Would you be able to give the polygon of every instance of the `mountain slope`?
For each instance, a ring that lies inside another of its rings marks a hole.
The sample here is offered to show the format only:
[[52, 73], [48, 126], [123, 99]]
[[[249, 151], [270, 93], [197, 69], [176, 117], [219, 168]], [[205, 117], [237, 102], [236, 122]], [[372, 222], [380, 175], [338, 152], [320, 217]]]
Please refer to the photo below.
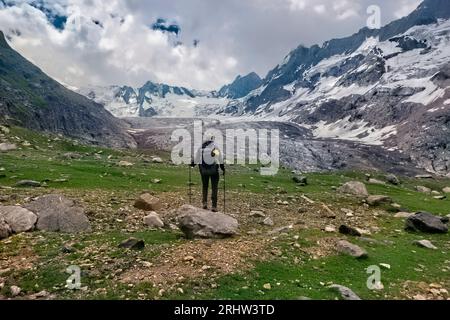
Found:
[[255, 73], [253, 72], [243, 77], [239, 76], [230, 84], [224, 86], [218, 91], [219, 96], [228, 98], [233, 99], [238, 99], [244, 97], [254, 90], [258, 88], [262, 83], [262, 79]]
[[38, 68], [24, 58], [10, 47], [7, 43], [2, 32], [0, 32], [0, 122], [13, 124], [36, 130], [59, 133], [91, 143], [117, 147], [134, 147], [135, 143], [132, 137], [126, 133], [123, 122], [115, 118], [101, 106], [80, 95], [69, 90], [46, 75]]
[[436, 0], [426, 0], [409, 16], [393, 22], [378, 30], [362, 29], [351, 37], [326, 42], [322, 47], [314, 46], [310, 48], [300, 47], [290, 53], [282, 63], [268, 73], [261, 86], [245, 97], [232, 102], [218, 113], [224, 115], [245, 116], [249, 118], [293, 121], [311, 130], [315, 137], [350, 140], [368, 144], [384, 146], [388, 150], [398, 150], [409, 156], [420, 166], [432, 172], [446, 174], [450, 173], [450, 85], [449, 79], [450, 57], [450, 7], [448, 1]]

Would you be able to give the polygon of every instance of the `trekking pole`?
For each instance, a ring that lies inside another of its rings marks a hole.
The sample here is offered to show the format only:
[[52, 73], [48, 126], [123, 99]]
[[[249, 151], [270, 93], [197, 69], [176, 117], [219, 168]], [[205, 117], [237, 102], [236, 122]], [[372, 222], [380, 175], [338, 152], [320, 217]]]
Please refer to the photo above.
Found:
[[226, 177], [225, 179], [226, 175], [225, 173], [223, 176], [224, 181], [223, 179], [223, 213], [226, 214]]
[[192, 168], [189, 164], [189, 204], [192, 205], [192, 181], [191, 172]]

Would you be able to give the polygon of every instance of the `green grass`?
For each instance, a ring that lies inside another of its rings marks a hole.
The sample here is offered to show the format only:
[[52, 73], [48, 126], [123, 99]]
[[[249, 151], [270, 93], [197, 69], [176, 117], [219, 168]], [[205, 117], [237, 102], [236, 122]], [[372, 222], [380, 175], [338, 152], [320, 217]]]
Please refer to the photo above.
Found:
[[[273, 245], [284, 251], [283, 256], [264, 261], [255, 261], [252, 269], [223, 276], [217, 280], [218, 287], [211, 290], [211, 283], [185, 283], [184, 294], [169, 293], [165, 298], [264, 299], [294, 299], [305, 296], [315, 299], [334, 299], [339, 296], [326, 287], [331, 282], [349, 286], [364, 299], [399, 298], [402, 283], [407, 280], [433, 282], [449, 282], [448, 271], [442, 271], [442, 267], [448, 265], [449, 235], [426, 235], [440, 250], [427, 250], [413, 246], [412, 241], [422, 239], [424, 235], [395, 231], [402, 230], [404, 221], [385, 217], [379, 220], [383, 230], [373, 238], [392, 241], [394, 245], [370, 244], [354, 238], [350, 240], [368, 249], [369, 259], [360, 260], [338, 255], [314, 260], [306, 253], [291, 246], [293, 233], [288, 239], [281, 238]], [[25, 141], [31, 142], [31, 147], [23, 147], [19, 150], [1, 154], [0, 163], [4, 177], [0, 177], [0, 186], [13, 186], [18, 180], [27, 179], [45, 182], [49, 188], [60, 190], [70, 189], [83, 191], [98, 190], [121, 191], [136, 193], [149, 189], [156, 192], [183, 191], [187, 188], [189, 170], [187, 166], [178, 167], [167, 164], [155, 164], [144, 161], [146, 155], [136, 151], [113, 150], [82, 145], [73, 141], [50, 135], [46, 135], [19, 128], [11, 128], [10, 140], [20, 145]], [[169, 245], [179, 245], [185, 241], [177, 232], [145, 231], [130, 233], [114, 230], [107, 230], [103, 232], [76, 236], [48, 233], [32, 233], [38, 239], [31, 248], [39, 258], [34, 270], [11, 271], [5, 275], [9, 283], [18, 284], [25, 292], [37, 292], [44, 289], [57, 294], [59, 298], [113, 299], [155, 297], [155, 289], [151, 284], [144, 282], [132, 288], [105, 277], [110, 271], [106, 271], [102, 274], [88, 273], [83, 275], [84, 283], [90, 288], [88, 292], [71, 292], [63, 288], [67, 275], [64, 271], [69, 264], [82, 262], [90, 248], [110, 248], [101, 256], [118, 264], [115, 268], [129, 268], [138, 259], [150, 261]], [[308, 186], [298, 186], [293, 182], [290, 170], [281, 169], [275, 177], [260, 176], [257, 166], [227, 166], [227, 190], [244, 194], [262, 194], [280, 197], [304, 194], [315, 201], [326, 203], [336, 208], [348, 206], [361, 205], [361, 199], [339, 195], [333, 189], [350, 180], [365, 181], [365, 172], [335, 172], [307, 174]], [[426, 211], [442, 215], [450, 214], [450, 199], [438, 200], [414, 190], [415, 186], [422, 185], [438, 191], [450, 184], [450, 179], [419, 180], [412, 178], [401, 177], [401, 185], [367, 185], [370, 194], [388, 195], [406, 210], [415, 211]], [[381, 269], [385, 290], [381, 292], [370, 291], [366, 285], [367, 278], [366, 267], [382, 263], [391, 264], [391, 270]], [[0, 246], [0, 257], [18, 257], [28, 244], [28, 237], [12, 237], [8, 246]], [[314, 245], [314, 240], [324, 236], [319, 230], [303, 230], [298, 233], [300, 248], [307, 248]], [[143, 239], [147, 247], [141, 251], [124, 250], [117, 247], [119, 243], [131, 236]], [[63, 154], [67, 152], [77, 152], [84, 156], [78, 160], [65, 160]], [[75, 253], [63, 253], [61, 249], [66, 242], [74, 242]], [[195, 191], [199, 189], [200, 179], [196, 167], [192, 172]], [[134, 166], [125, 168], [117, 165], [122, 160], [133, 162]], [[93, 261], [95, 267], [101, 270], [104, 266], [102, 261]], [[271, 283], [272, 290], [262, 289], [265, 283]], [[106, 292], [95, 292], [96, 288], [111, 288]], [[370, 173], [381, 181], [384, 177], [378, 173]], [[162, 179], [161, 184], [153, 184], [151, 179]], [[9, 295], [6, 285], [0, 294]], [[68, 182], [54, 182], [60, 178], [68, 179]], [[423, 272], [415, 271], [419, 265], [423, 265]], [[167, 154], [155, 154], [167, 159]]]

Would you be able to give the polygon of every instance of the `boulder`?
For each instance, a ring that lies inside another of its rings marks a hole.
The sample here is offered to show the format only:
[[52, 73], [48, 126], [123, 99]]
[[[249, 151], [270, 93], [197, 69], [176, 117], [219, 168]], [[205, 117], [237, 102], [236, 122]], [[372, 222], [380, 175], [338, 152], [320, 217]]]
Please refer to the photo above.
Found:
[[415, 241], [414, 244], [421, 247], [434, 250], [437, 250], [438, 248], [432, 244], [429, 240], [417, 240], [419, 241]]
[[33, 229], [37, 221], [37, 215], [30, 211], [24, 208], [17, 206], [0, 206], [0, 215], [9, 226], [12, 232], [17, 233], [25, 232], [29, 231]]
[[90, 223], [82, 207], [76, 206], [74, 201], [67, 198], [61, 195], [55, 194], [50, 194], [38, 198], [25, 206], [27, 209], [35, 213], [38, 217], [36, 228], [39, 230], [55, 232], [76, 233], [91, 230]]
[[367, 252], [363, 249], [358, 246], [351, 243], [345, 240], [341, 240], [337, 242], [336, 250], [340, 253], [344, 254], [349, 255], [356, 258], [366, 258], [367, 256]]
[[346, 194], [356, 195], [357, 196], [366, 197], [369, 195], [366, 187], [364, 183], [357, 181], [351, 181], [346, 183], [338, 189], [338, 192]]
[[141, 195], [136, 200], [134, 206], [135, 207], [142, 210], [149, 211], [156, 211], [160, 209], [161, 207], [161, 203], [159, 198], [155, 197], [148, 193], [145, 193]]
[[433, 179], [433, 175], [429, 174], [424, 174], [422, 175], [416, 175], [415, 178], [420, 179]]
[[161, 219], [159, 215], [155, 212], [151, 212], [146, 216], [144, 218], [144, 224], [151, 228], [162, 228], [164, 227], [164, 223]]
[[450, 193], [450, 187], [446, 187], [442, 189], [443, 193]]
[[406, 225], [405, 229], [409, 231], [419, 231], [427, 233], [448, 233], [448, 228], [443, 219], [439, 217], [426, 212], [419, 212], [414, 215], [410, 217], [406, 220]]
[[135, 250], [141, 250], [145, 248], [145, 243], [143, 240], [137, 239], [132, 237], [124, 241], [119, 244], [119, 248], [123, 248]]
[[298, 184], [307, 185], [307, 177], [305, 176], [295, 176], [292, 178], [294, 182]]
[[9, 151], [15, 150], [17, 149], [17, 145], [16, 144], [6, 143], [0, 143], [0, 151], [4, 152]]
[[416, 191], [423, 193], [429, 194], [433, 191], [429, 188], [424, 186], [417, 186], [415, 187]]
[[394, 218], [408, 218], [414, 215], [416, 213], [406, 212], [399, 212], [394, 215]]
[[153, 163], [159, 163], [159, 164], [163, 163], [163, 160], [159, 157], [153, 157], [152, 160]]
[[378, 206], [384, 204], [388, 204], [392, 203], [392, 199], [390, 197], [382, 195], [372, 195], [367, 198], [367, 203], [372, 206]]
[[400, 184], [400, 180], [393, 174], [390, 174], [386, 175], [386, 181], [394, 185], [398, 185]]
[[350, 289], [344, 286], [340, 285], [332, 285], [328, 287], [330, 288], [330, 289], [338, 292], [344, 300], [361, 300], [361, 298], [357, 295]]
[[225, 238], [237, 234], [238, 226], [238, 221], [234, 218], [222, 213], [212, 213], [209, 211], [201, 209], [189, 205], [185, 205], [178, 209], [178, 221], [180, 230], [185, 234], [188, 239], [197, 238]]
[[126, 161], [120, 161], [118, 164], [119, 166], [124, 167], [130, 167], [134, 166], [134, 164], [130, 162]]
[[350, 227], [346, 225], [341, 225], [339, 228], [339, 232], [342, 234], [359, 237], [362, 235], [357, 229]]
[[0, 240], [9, 237], [12, 233], [12, 231], [10, 227], [3, 218], [4, 217], [0, 216]]
[[20, 180], [14, 185], [17, 187], [40, 187], [41, 185], [41, 183], [37, 181], [31, 180]]
[[371, 177], [368, 181], [369, 184], [381, 185], [385, 185], [387, 184], [383, 181], [376, 179], [372, 178]]

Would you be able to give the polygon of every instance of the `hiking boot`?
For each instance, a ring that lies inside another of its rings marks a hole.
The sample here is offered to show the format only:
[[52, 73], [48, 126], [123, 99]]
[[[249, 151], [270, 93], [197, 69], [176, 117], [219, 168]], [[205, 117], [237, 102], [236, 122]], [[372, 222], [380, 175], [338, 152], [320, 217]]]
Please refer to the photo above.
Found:
[[214, 212], [218, 212], [218, 209], [214, 207], [213, 207], [211, 211]]
[[205, 210], [209, 209], [208, 208], [207, 204], [203, 204], [203, 209]]

